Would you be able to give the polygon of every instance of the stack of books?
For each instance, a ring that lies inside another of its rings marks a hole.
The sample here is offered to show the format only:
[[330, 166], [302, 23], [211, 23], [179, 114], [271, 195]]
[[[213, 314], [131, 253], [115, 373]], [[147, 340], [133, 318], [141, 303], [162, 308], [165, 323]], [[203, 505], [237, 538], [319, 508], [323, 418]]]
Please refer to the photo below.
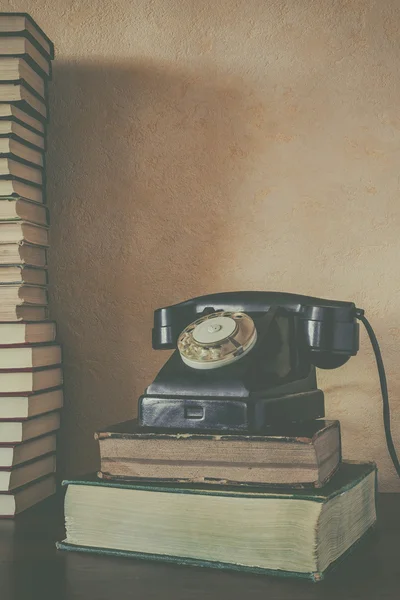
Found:
[[308, 578], [318, 581], [363, 539], [376, 521], [375, 495], [376, 483], [376, 468], [374, 464], [342, 462], [339, 421], [317, 420], [303, 424], [281, 426], [263, 435], [161, 431], [139, 428], [136, 421], [125, 422], [96, 434], [100, 447], [101, 471], [94, 477], [65, 482], [66, 539], [57, 545], [59, 549], [127, 556], [184, 564]]
[[55, 342], [56, 326], [48, 317], [48, 300], [47, 283], [48, 213], [45, 203], [45, 172], [46, 126], [48, 118], [47, 86], [51, 76], [51, 61], [54, 56], [53, 44], [29, 15], [18, 13], [0, 13], [0, 515], [11, 517], [55, 492], [55, 466], [56, 432], [59, 427], [59, 411], [63, 402], [62, 388], [61, 349]]

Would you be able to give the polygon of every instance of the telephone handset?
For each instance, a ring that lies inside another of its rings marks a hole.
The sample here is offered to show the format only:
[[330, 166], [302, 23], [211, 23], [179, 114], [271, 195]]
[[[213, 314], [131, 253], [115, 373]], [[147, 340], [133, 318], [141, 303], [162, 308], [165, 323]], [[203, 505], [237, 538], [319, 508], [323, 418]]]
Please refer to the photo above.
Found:
[[359, 345], [359, 326], [357, 322], [357, 309], [354, 303], [328, 300], [288, 293], [247, 291], [220, 293], [199, 297], [168, 307], [158, 309], [154, 312], [153, 349], [174, 349], [184, 329], [202, 315], [219, 311], [235, 313], [245, 313], [255, 321], [272, 310], [280, 309], [281, 314], [296, 316], [303, 330], [305, 346], [312, 352], [312, 364], [322, 368], [335, 368], [342, 365], [353, 355], [357, 353]]
[[241, 291], [218, 293], [199, 297], [154, 311], [153, 349], [174, 349], [173, 353], [139, 400], [139, 424], [143, 427], [162, 429], [235, 432], [262, 432], [279, 423], [303, 421], [324, 416], [324, 394], [317, 386], [315, 367], [333, 369], [343, 366], [359, 349], [359, 319], [365, 325], [375, 353], [382, 391], [385, 432], [390, 455], [400, 476], [400, 466], [392, 441], [386, 378], [379, 346], [371, 326], [364, 315], [364, 311], [351, 302], [336, 301], [288, 293], [260, 291]]

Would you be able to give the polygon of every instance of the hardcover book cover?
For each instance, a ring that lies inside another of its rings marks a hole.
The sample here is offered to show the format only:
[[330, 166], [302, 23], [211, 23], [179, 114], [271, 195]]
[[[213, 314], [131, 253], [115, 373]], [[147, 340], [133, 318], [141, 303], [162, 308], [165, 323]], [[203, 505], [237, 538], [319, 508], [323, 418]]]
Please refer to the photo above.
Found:
[[376, 521], [376, 465], [343, 463], [339, 471], [322, 490], [267, 490], [255, 487], [247, 489], [183, 484], [145, 485], [87, 480], [62, 482], [67, 488], [65, 504], [67, 538], [56, 546], [61, 550], [106, 554], [222, 569], [230, 569], [292, 577], [307, 578], [318, 582], [351, 551], [373, 527]]

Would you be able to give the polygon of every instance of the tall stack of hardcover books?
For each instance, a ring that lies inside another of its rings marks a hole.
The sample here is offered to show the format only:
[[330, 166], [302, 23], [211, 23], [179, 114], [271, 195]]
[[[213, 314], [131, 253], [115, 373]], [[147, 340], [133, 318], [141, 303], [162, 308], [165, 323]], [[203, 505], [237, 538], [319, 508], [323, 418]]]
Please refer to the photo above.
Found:
[[308, 578], [318, 581], [364, 537], [376, 521], [375, 501], [376, 467], [372, 464], [342, 462], [339, 421], [316, 420], [308, 423], [286, 425], [264, 434], [180, 432], [139, 427], [136, 421], [129, 421], [95, 434], [100, 444], [101, 470], [96, 477], [63, 482], [66, 487], [65, 509], [67, 538], [57, 545], [59, 549], [129, 556], [160, 561]]
[[62, 388], [61, 349], [55, 342], [56, 324], [48, 319], [47, 265], [48, 231], [48, 213], [45, 203], [45, 178], [46, 126], [48, 119], [47, 85], [51, 77], [51, 61], [54, 56], [53, 44], [29, 15], [18, 13], [0, 13], [0, 516], [13, 516], [55, 492], [55, 466], [56, 432], [59, 427], [59, 411], [63, 402]]

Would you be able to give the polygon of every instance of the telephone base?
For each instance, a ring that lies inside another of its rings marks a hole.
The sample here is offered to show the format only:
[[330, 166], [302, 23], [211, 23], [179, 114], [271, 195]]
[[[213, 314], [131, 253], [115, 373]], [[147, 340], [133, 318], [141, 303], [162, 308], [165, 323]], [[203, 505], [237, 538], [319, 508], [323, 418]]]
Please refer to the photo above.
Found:
[[252, 433], [260, 433], [276, 422], [294, 422], [307, 421], [325, 416], [324, 405], [324, 395], [322, 391], [317, 389], [273, 398], [232, 398], [210, 397], [206, 398], [196, 397], [169, 397], [160, 395], [156, 396], [144, 395], [140, 397], [138, 405], [140, 426], [162, 429], [167, 429], [215, 431], [244, 431]]

